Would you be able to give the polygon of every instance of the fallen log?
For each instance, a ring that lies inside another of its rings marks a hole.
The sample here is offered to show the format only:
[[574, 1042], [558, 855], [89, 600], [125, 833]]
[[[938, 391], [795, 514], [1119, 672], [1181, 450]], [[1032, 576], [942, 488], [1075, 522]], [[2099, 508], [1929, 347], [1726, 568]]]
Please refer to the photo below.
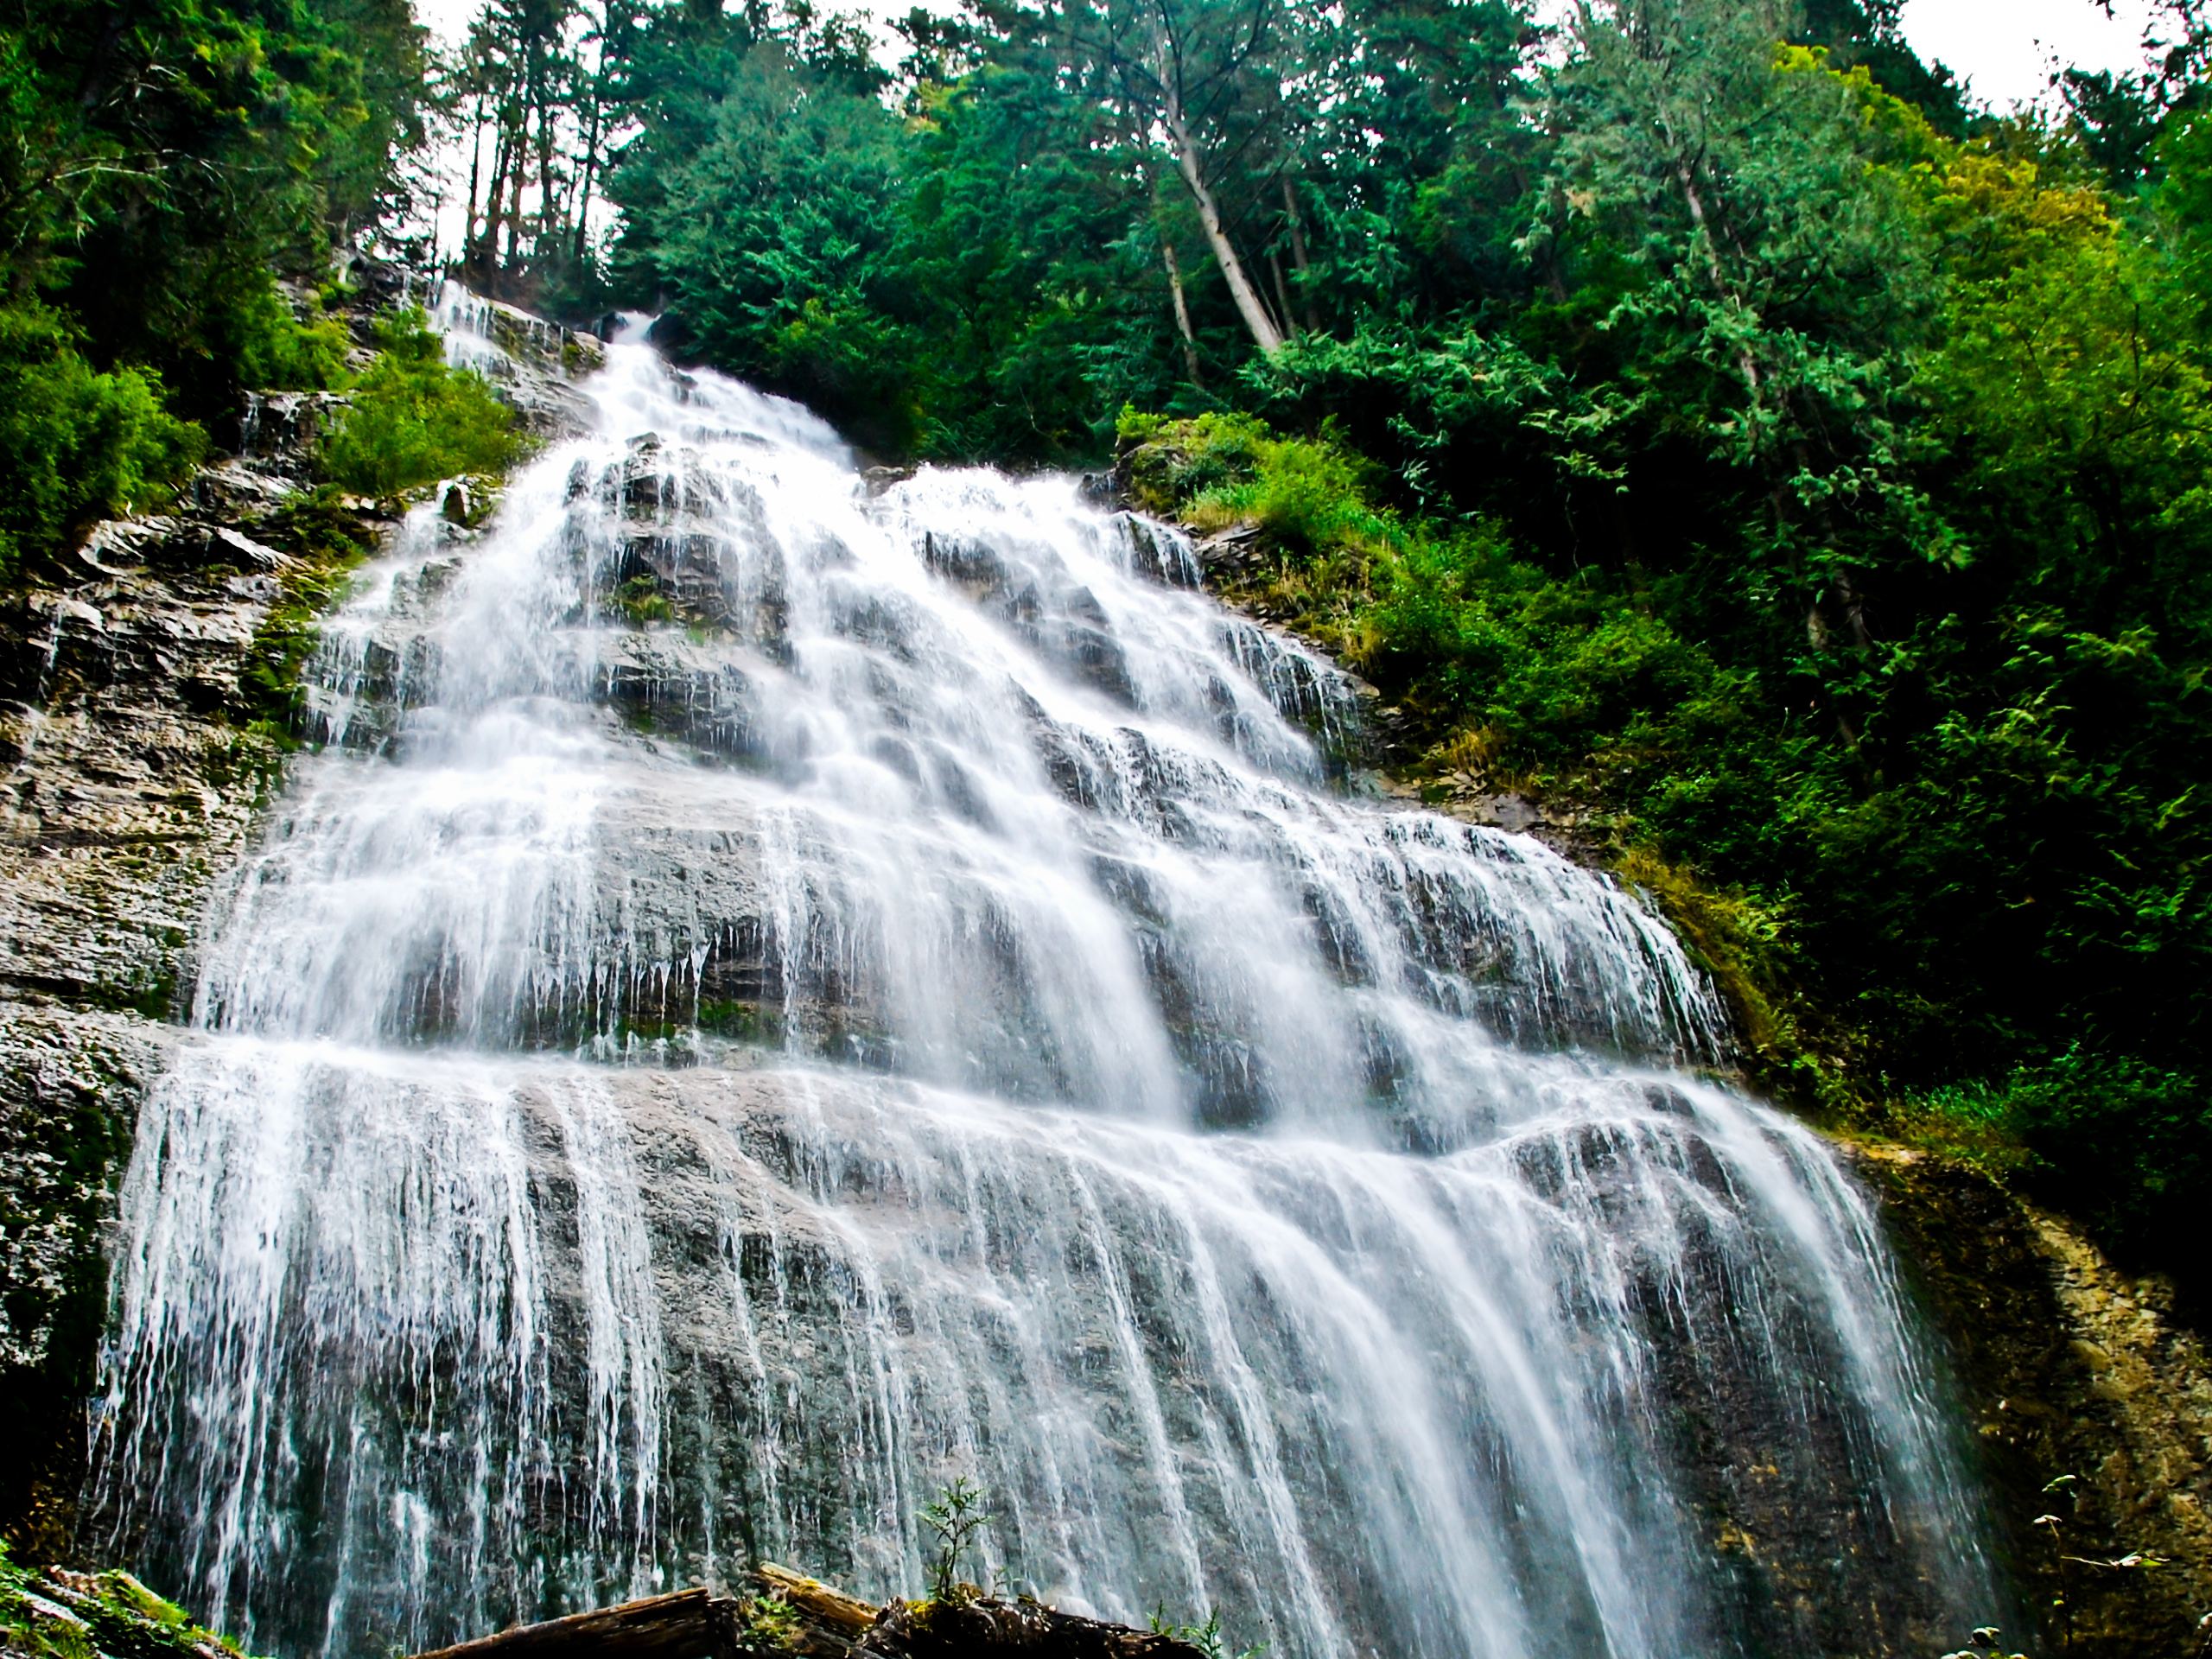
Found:
[[762, 1595], [778, 1597], [791, 1605], [802, 1619], [849, 1639], [857, 1640], [875, 1624], [880, 1613], [876, 1606], [849, 1596], [819, 1581], [772, 1562], [762, 1562], [751, 1575]]
[[882, 1610], [787, 1567], [764, 1562], [749, 1575], [753, 1594], [741, 1599], [696, 1587], [507, 1630], [415, 1656], [418, 1659], [747, 1659], [752, 1655], [787, 1654], [810, 1659], [986, 1659], [1002, 1655], [1047, 1659], [1205, 1659], [1202, 1649], [1173, 1636], [1121, 1627], [1063, 1613], [1027, 1598], [1009, 1601], [985, 1596], [969, 1586], [946, 1601], [894, 1601]]
[[723, 1659], [736, 1649], [738, 1603], [697, 1587], [523, 1626], [418, 1656], [416, 1659], [580, 1659], [585, 1655], [607, 1656], [609, 1659]]

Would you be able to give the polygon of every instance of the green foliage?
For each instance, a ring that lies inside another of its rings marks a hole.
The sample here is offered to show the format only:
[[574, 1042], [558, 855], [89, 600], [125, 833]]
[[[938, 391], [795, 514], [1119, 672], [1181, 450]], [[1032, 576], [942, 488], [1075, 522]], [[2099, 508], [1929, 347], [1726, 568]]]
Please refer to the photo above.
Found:
[[252, 296], [246, 308], [246, 327], [235, 344], [238, 378], [244, 385], [260, 390], [326, 390], [342, 385], [346, 374], [346, 359], [353, 342], [343, 320], [322, 315], [320, 296], [309, 296], [303, 318], [270, 287]]
[[941, 1491], [937, 1499], [921, 1510], [921, 1519], [936, 1541], [937, 1551], [928, 1565], [930, 1599], [939, 1603], [960, 1601], [971, 1592], [960, 1577], [960, 1565], [991, 1519], [984, 1492], [963, 1475]]
[[0, 308], [0, 470], [10, 485], [0, 496], [0, 581], [14, 575], [29, 562], [52, 556], [85, 524], [103, 515], [159, 506], [200, 456], [204, 435], [167, 413], [158, 378], [128, 368], [101, 373], [80, 353], [79, 339], [59, 313], [33, 302]]
[[154, 0], [121, 8], [100, 0], [33, 0], [0, 33], [0, 272], [9, 297], [1, 323], [0, 559], [10, 568], [53, 551], [91, 516], [158, 500], [205, 445], [195, 426], [217, 427], [235, 416], [244, 388], [325, 388], [339, 378], [347, 343], [341, 327], [313, 313], [300, 320], [278, 289], [279, 277], [321, 279], [334, 241], [375, 214], [390, 193], [395, 153], [419, 137], [422, 35], [403, 0]]
[[671, 622], [677, 615], [673, 603], [650, 577], [639, 576], [625, 581], [613, 596], [616, 608], [632, 624], [641, 627]]
[[128, 1573], [116, 1571], [97, 1574], [39, 1573], [12, 1561], [4, 1540], [0, 1540], [0, 1635], [9, 1652], [36, 1659], [97, 1659], [100, 1654], [130, 1655], [136, 1659], [194, 1659], [209, 1650], [240, 1654], [234, 1643], [198, 1626], [181, 1609], [153, 1593]]
[[2128, 1058], [2094, 1053], [2075, 1046], [2045, 1064], [2016, 1071], [1993, 1105], [2028, 1151], [2032, 1179], [2059, 1202], [2097, 1225], [2103, 1234], [2135, 1255], [2177, 1262], [2201, 1245], [2206, 1200], [2212, 1196], [2212, 1092], [2202, 1076], [2165, 1071]]
[[805, 1628], [797, 1609], [781, 1596], [766, 1595], [749, 1599], [743, 1605], [743, 1623], [738, 1637], [738, 1651], [749, 1655], [777, 1655], [798, 1651]]
[[497, 400], [480, 374], [451, 367], [444, 361], [442, 343], [418, 311], [387, 320], [377, 330], [381, 355], [353, 390], [346, 412], [324, 444], [321, 463], [326, 476], [346, 489], [380, 499], [396, 499], [440, 480], [467, 474], [499, 474], [512, 466], [522, 449], [512, 410]]
[[[1962, 704], [1914, 735], [1895, 777], [1869, 776], [1859, 750], [1836, 743], [1818, 707], [1796, 706], [1793, 677], [1722, 657], [1688, 631], [1708, 616], [1710, 586], [1584, 570], [1555, 576], [1519, 554], [1496, 524], [1446, 524], [1374, 506], [1372, 475], [1325, 440], [1281, 439], [1246, 416], [1175, 422], [1124, 416], [1127, 473], [1141, 503], [1206, 530], [1256, 523], [1269, 556], [1242, 594], [1328, 643], [1415, 714], [1430, 751], [1420, 774], [1569, 796], [1589, 805], [1624, 876], [1660, 902], [1731, 1005], [1749, 1058], [1770, 1086], [1821, 1109], [1864, 1116], [2026, 1183], [2137, 1258], [2183, 1265], [2188, 1221], [2212, 1193], [2212, 1122], [2193, 1068], [2143, 1056], [2190, 1053], [2192, 980], [2163, 986], [2158, 976], [2196, 951], [2184, 785], [2198, 717], [2154, 652], [2062, 632], [2029, 657], [2018, 623], [2006, 666], [2019, 700], [1980, 714]], [[2052, 679], [2069, 700], [2129, 716], [2076, 723]], [[1989, 694], [1986, 671], [1949, 690]], [[2094, 1051], [2056, 1040], [2087, 1027]]]
[[[1109, 410], [1128, 396], [1165, 397], [1173, 386], [1160, 340], [1130, 341], [1129, 266], [1152, 256], [1128, 243], [1122, 190], [1090, 165], [1080, 140], [1103, 125], [1099, 113], [1026, 62], [997, 63], [957, 87], [925, 88], [913, 121], [903, 123], [848, 65], [810, 62], [804, 40], [760, 39], [734, 15], [714, 27], [673, 10], [660, 16], [635, 83], [645, 131], [627, 149], [609, 187], [626, 214], [615, 271], [636, 293], [664, 298], [691, 349], [766, 386], [808, 400], [874, 448], [926, 455], [1063, 458], [1098, 449]], [[660, 56], [687, 42], [701, 49], [675, 67]]]
[[[910, 380], [915, 354], [886, 314], [880, 261], [893, 232], [882, 202], [892, 193], [898, 167], [898, 123], [867, 90], [810, 74], [785, 42], [723, 42], [727, 78], [702, 90], [712, 102], [649, 111], [646, 132], [630, 148], [614, 188], [632, 218], [626, 257], [637, 276], [665, 289], [697, 347], [738, 372], [862, 423], [877, 441], [910, 444], [918, 419]], [[671, 93], [697, 94], [690, 73]]]
[[[1155, 1610], [1148, 1624], [1151, 1630], [1195, 1648], [1208, 1659], [1232, 1659], [1221, 1630], [1218, 1611], [1211, 1611], [1203, 1624], [1178, 1624], [1170, 1620], [1163, 1609]], [[1233, 1659], [1257, 1659], [1265, 1648], [1257, 1646], [1236, 1651]]]

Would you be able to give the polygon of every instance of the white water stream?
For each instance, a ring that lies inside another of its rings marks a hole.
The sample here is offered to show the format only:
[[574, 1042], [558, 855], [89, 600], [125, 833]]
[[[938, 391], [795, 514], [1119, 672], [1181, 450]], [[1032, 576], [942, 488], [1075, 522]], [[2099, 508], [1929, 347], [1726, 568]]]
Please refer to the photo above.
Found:
[[1084, 505], [1071, 480], [931, 470], [872, 494], [836, 436], [800, 410], [620, 344], [590, 386], [594, 429], [532, 461], [480, 537], [418, 514], [331, 626], [315, 671], [324, 748], [296, 764], [266, 837], [209, 925], [191, 1040], [148, 1105], [125, 1193], [93, 1512], [126, 1556], [283, 1658], [405, 1649], [783, 1559], [876, 1598], [921, 1588], [920, 1505], [962, 1474], [988, 1488], [996, 1516], [973, 1571], [1111, 1617], [1205, 1616], [1280, 1659], [1678, 1659], [1688, 1654], [1892, 1651], [1929, 1618], [1980, 1618], [1991, 1594], [1967, 1502], [1869, 1210], [1815, 1136], [1685, 1070], [1715, 1052], [1717, 1010], [1670, 935], [1635, 899], [1530, 842], [1349, 797], [1331, 782], [1357, 702], [1327, 669], [1203, 597], [1177, 538]]

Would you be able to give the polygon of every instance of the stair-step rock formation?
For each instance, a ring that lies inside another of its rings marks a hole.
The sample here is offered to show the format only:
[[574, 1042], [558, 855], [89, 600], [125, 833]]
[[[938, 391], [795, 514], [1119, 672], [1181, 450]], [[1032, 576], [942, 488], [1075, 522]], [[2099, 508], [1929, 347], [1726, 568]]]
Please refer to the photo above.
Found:
[[[194, 979], [196, 931], [213, 889], [249, 845], [290, 738], [269, 719], [267, 675], [297, 608], [304, 561], [291, 549], [286, 512], [306, 483], [333, 394], [274, 394], [249, 400], [231, 454], [200, 472], [169, 512], [99, 527], [73, 555], [0, 601], [0, 1413], [13, 1442], [0, 1463], [0, 1534], [29, 1559], [69, 1550], [86, 1440], [85, 1413], [107, 1296], [102, 1235], [145, 1087], [165, 1069]], [[494, 382], [536, 431], [555, 432], [575, 400], [568, 381], [598, 364], [599, 342], [500, 311], [495, 331], [508, 347]], [[407, 298], [396, 271], [364, 264], [356, 335], [367, 338], [372, 307]], [[347, 527], [358, 540], [374, 541], [391, 527], [371, 516]]]

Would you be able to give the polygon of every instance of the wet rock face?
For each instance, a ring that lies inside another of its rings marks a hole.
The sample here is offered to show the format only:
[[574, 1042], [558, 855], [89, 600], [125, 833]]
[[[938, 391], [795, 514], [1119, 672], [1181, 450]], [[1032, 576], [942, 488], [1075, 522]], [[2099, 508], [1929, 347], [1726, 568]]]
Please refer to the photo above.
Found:
[[[1580, 1658], [1605, 1639], [1575, 1505], [1621, 1501], [1641, 1548], [1628, 1582], [1654, 1617], [1696, 1618], [1685, 1652], [1923, 1652], [1942, 1639], [1950, 1588], [1929, 1578], [1930, 1523], [1881, 1496], [1906, 1448], [1868, 1432], [1813, 1287], [1746, 1310], [1737, 1287], [1771, 1272], [1726, 1203], [1754, 1173], [1715, 1099], [1624, 1099], [1614, 1132], [1529, 1135], [1508, 1155], [1408, 1183], [1383, 1155], [1189, 1139], [823, 1072], [524, 1066], [454, 1072], [430, 1054], [363, 1071], [345, 1053], [193, 1045], [163, 1083], [175, 1172], [148, 1219], [238, 1324], [187, 1318], [175, 1373], [135, 1375], [94, 1537], [145, 1533], [144, 1570], [166, 1584], [227, 1582], [248, 1538], [264, 1538], [250, 1640], [280, 1652], [311, 1645], [334, 1610], [363, 1649], [420, 1646], [601, 1599], [647, 1547], [664, 1582], [715, 1581], [748, 1557], [802, 1558], [875, 1599], [919, 1586], [931, 1547], [914, 1509], [961, 1473], [984, 1479], [993, 1517], [972, 1570], [1112, 1619], [1217, 1604], [1238, 1643], [1325, 1653], [1317, 1628], [1359, 1652], [1412, 1625], [1422, 1652], [1482, 1651], [1505, 1606], [1478, 1577], [1510, 1567], [1541, 1599], [1531, 1650]], [[1468, 1292], [1443, 1275], [1438, 1230], [1503, 1273], [1515, 1237], [1531, 1226], [1560, 1236], [1503, 1299], [1437, 1317]], [[248, 1282], [220, 1219], [187, 1208], [219, 1201], [322, 1266], [314, 1281]], [[317, 1528], [221, 1534], [192, 1506], [257, 1467], [251, 1514], [316, 1513]], [[1481, 1548], [1453, 1557], [1472, 1587], [1415, 1548], [1438, 1505], [1479, 1509]], [[161, 1462], [209, 1414], [260, 1427], [193, 1449], [194, 1479], [165, 1478]], [[1533, 1420], [1620, 1461], [1581, 1470], [1527, 1443]], [[422, 1300], [379, 1286], [379, 1262], [406, 1259]], [[414, 1514], [480, 1517], [409, 1546]], [[1537, 1394], [1513, 1357], [1532, 1343], [1554, 1356]], [[1434, 1436], [1474, 1449], [1435, 1468], [1410, 1462]], [[1616, 1238], [1586, 1255], [1567, 1235], [1603, 1216]], [[1681, 1513], [1628, 1498], [1659, 1486]], [[1403, 1421], [1362, 1418], [1383, 1396]]]
[[10, 1421], [10, 1451], [0, 1462], [0, 1513], [11, 1544], [29, 1559], [48, 1559], [67, 1549], [73, 1524], [73, 1502], [84, 1473], [82, 1405], [95, 1388], [93, 1356], [106, 1306], [102, 1230], [113, 1213], [110, 1182], [127, 1148], [130, 1127], [148, 1084], [167, 1065], [168, 1028], [133, 1015], [14, 1001], [0, 1007], [0, 1401]]
[[[2021, 1594], [2005, 1646], [2032, 1630], [2031, 1652], [2079, 1652], [2106, 1659], [2165, 1659], [2204, 1652], [2212, 1607], [2212, 1370], [2201, 1338], [2176, 1319], [2166, 1287], [2119, 1273], [2063, 1221], [2033, 1210], [1973, 1171], [1890, 1147], [1859, 1147], [1857, 1165], [1877, 1194], [1916, 1288], [1948, 1352], [2009, 1567]], [[2133, 1555], [2158, 1558], [2158, 1567], [2100, 1567]]]
[[154, 1075], [193, 974], [192, 946], [212, 883], [248, 844], [261, 783], [278, 755], [269, 736], [249, 729], [253, 702], [242, 683], [292, 560], [264, 540], [263, 519], [285, 493], [283, 473], [235, 461], [206, 473], [174, 514], [101, 527], [55, 576], [14, 597], [0, 626], [0, 1410], [18, 1426], [23, 1455], [0, 1461], [0, 1525], [18, 1545], [43, 1554], [63, 1548], [83, 1464], [83, 1408], [105, 1303], [101, 1230], [145, 1081]]
[[60, 1547], [82, 1465], [81, 1409], [104, 1302], [99, 1231], [118, 1158], [190, 969], [190, 945], [213, 877], [244, 849], [253, 819], [257, 782], [274, 754], [267, 741], [244, 732], [239, 677], [278, 588], [264, 549], [232, 548], [220, 525], [180, 517], [110, 531], [94, 540], [74, 588], [35, 589], [18, 599], [0, 634], [0, 747], [8, 768], [0, 789], [0, 1408], [21, 1423], [29, 1450], [0, 1483], [0, 1527], [36, 1551]]
[[449, 285], [434, 309], [454, 343], [448, 354], [485, 375], [502, 400], [516, 410], [524, 429], [542, 437], [556, 439], [572, 434], [590, 420], [589, 400], [577, 391], [577, 383], [603, 364], [606, 348], [595, 336], [550, 322], [500, 302], [465, 294]]
[[[235, 451], [201, 471], [168, 514], [98, 526], [81, 547], [0, 606], [0, 1415], [10, 1421], [18, 1454], [0, 1459], [0, 1531], [19, 1548], [49, 1554], [66, 1547], [84, 1460], [84, 1411], [107, 1289], [101, 1249], [113, 1188], [149, 1078], [157, 1076], [192, 995], [201, 919], [213, 887], [250, 845], [283, 753], [254, 682], [270, 659], [270, 616], [303, 568], [287, 547], [280, 509], [310, 475], [312, 455], [340, 399], [329, 394], [257, 394], [240, 413]], [[537, 390], [543, 424], [554, 423], [563, 374], [597, 361], [597, 351], [553, 336], [513, 363], [505, 385]], [[395, 273], [368, 267], [366, 288], [393, 303], [407, 296]], [[407, 665], [379, 660], [371, 671], [397, 694]], [[428, 557], [423, 581], [434, 588], [438, 558]]]

